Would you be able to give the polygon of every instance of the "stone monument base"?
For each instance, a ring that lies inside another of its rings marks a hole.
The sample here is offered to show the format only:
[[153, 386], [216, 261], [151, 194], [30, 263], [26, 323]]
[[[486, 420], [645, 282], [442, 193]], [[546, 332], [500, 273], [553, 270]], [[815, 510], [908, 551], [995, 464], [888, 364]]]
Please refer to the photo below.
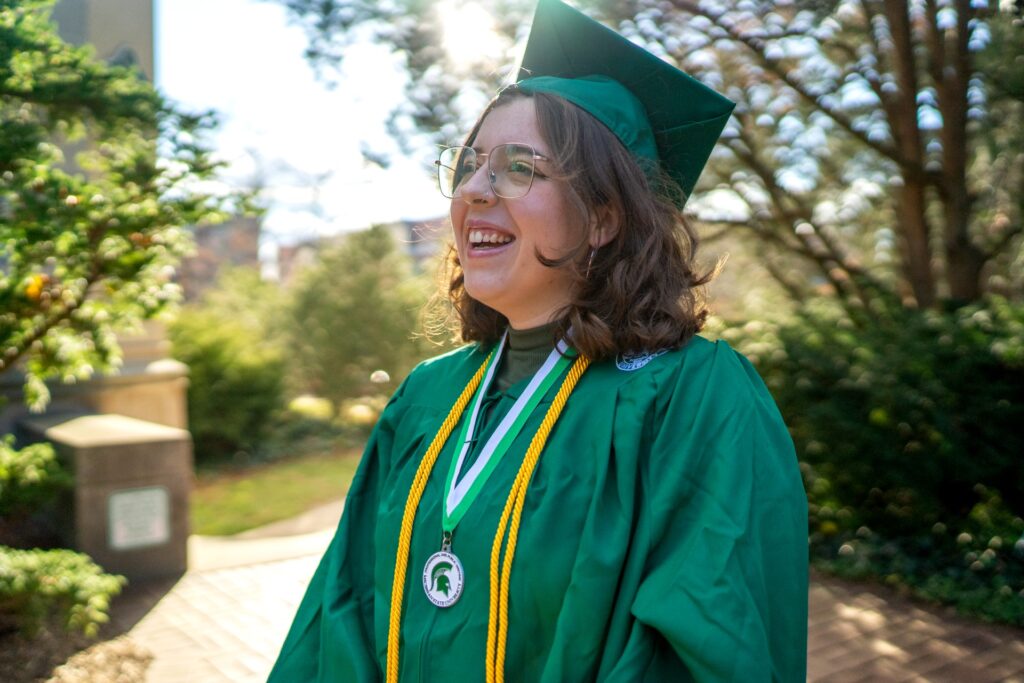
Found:
[[90, 555], [104, 570], [134, 579], [164, 577], [184, 573], [187, 567], [187, 541], [189, 533], [189, 496], [193, 478], [191, 437], [186, 430], [114, 414], [52, 415], [23, 420], [20, 426], [32, 440], [43, 440], [53, 443], [60, 458], [73, 473], [72, 526], [68, 534], [70, 547]]

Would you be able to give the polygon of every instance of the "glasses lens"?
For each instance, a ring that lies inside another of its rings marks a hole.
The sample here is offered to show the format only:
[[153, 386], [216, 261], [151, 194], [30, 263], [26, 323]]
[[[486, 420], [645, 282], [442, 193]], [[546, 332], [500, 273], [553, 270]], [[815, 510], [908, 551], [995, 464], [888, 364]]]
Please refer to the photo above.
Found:
[[452, 198], [460, 185], [475, 172], [477, 164], [477, 157], [475, 152], [472, 148], [464, 147], [451, 147], [442, 151], [437, 162], [438, 172], [438, 181], [440, 190], [445, 197]]
[[535, 153], [532, 147], [526, 145], [512, 144], [505, 144], [494, 148], [491, 152], [488, 161], [492, 187], [496, 195], [505, 198], [518, 198], [527, 194], [530, 189], [534, 175], [534, 157]]

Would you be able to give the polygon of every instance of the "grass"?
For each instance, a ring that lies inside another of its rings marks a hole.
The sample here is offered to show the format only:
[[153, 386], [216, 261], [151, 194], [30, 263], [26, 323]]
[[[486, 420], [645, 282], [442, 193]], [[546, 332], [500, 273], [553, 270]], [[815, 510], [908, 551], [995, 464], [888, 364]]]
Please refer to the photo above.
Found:
[[347, 449], [332, 452], [301, 456], [263, 465], [242, 471], [220, 472], [200, 472], [192, 494], [190, 515], [192, 533], [206, 535], [230, 535], [300, 514], [313, 507], [342, 497], [347, 491], [360, 459], [361, 449]]

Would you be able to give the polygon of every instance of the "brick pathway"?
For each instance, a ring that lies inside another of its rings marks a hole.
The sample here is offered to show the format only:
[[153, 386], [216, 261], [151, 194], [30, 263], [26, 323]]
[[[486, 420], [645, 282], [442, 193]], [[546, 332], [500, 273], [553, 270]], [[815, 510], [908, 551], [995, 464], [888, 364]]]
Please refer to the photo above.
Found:
[[129, 633], [135, 642], [154, 653], [155, 657], [147, 672], [148, 683], [238, 683], [265, 681], [296, 610], [299, 601], [319, 559], [316, 555], [254, 565], [187, 573], [174, 587]]
[[[329, 538], [329, 531], [277, 539], [259, 538], [231, 541], [210, 539], [194, 554], [203, 556], [202, 566], [187, 573], [177, 583], [136, 587], [128, 598], [141, 606], [129, 636], [156, 655], [148, 673], [148, 683], [238, 683], [265, 681], [306, 585]], [[808, 681], [837, 683], [911, 681], [970, 683], [1024, 683], [1024, 631], [963, 620], [945, 611], [921, 607], [880, 588], [868, 587], [814, 576], [810, 594]]]
[[814, 576], [811, 587], [808, 656], [808, 680], [835, 683], [862, 683], [908, 681], [927, 681], [957, 683], [1024, 683], [1024, 630], [982, 624], [955, 616], [950, 611], [925, 608], [897, 596], [884, 588], [865, 586]]

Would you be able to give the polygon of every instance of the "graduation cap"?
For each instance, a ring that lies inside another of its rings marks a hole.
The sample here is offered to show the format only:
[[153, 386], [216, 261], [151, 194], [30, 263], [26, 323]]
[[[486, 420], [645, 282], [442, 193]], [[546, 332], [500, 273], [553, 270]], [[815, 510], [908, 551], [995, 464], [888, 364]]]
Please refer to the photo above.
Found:
[[518, 87], [528, 92], [546, 92], [560, 96], [585, 110], [607, 126], [644, 166], [659, 165], [689, 196], [736, 104], [702, 83], [585, 15], [557, 0], [539, 0], [519, 74]]

